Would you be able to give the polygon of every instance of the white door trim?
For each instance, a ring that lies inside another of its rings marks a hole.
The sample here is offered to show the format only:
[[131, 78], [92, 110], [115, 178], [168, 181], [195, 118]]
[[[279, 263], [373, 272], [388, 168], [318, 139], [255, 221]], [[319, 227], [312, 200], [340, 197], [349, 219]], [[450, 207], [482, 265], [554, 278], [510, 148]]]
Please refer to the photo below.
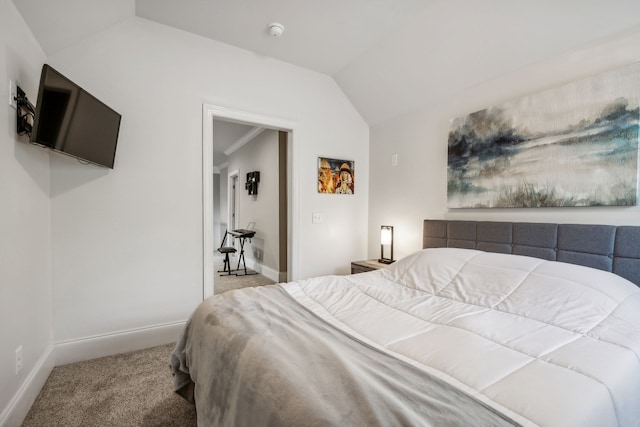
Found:
[[203, 205], [203, 299], [213, 295], [214, 273], [214, 256], [215, 244], [213, 240], [213, 121], [219, 119], [239, 123], [259, 126], [276, 130], [289, 132], [287, 147], [288, 153], [287, 157], [288, 177], [287, 189], [288, 195], [288, 241], [287, 280], [294, 280], [298, 278], [299, 250], [299, 210], [297, 205], [299, 186], [299, 150], [295, 149], [295, 142], [297, 138], [297, 122], [263, 114], [249, 112], [238, 109], [205, 103], [202, 111], [203, 117], [202, 121], [203, 129], [202, 137]]
[[226, 224], [227, 224], [227, 229], [232, 229], [239, 228], [237, 222], [238, 214], [239, 210], [238, 195], [238, 189], [233, 187], [239, 185], [239, 181], [240, 171], [237, 169], [228, 173], [227, 182], [228, 187], [227, 190], [227, 206], [228, 208]]

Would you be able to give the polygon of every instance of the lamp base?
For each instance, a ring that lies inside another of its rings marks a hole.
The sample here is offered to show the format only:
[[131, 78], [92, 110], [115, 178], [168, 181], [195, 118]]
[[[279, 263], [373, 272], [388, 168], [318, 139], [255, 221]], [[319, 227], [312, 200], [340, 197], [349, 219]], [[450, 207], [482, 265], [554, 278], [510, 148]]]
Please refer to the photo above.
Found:
[[395, 260], [383, 258], [379, 259], [378, 258], [378, 262], [385, 264], [391, 264], [396, 261]]

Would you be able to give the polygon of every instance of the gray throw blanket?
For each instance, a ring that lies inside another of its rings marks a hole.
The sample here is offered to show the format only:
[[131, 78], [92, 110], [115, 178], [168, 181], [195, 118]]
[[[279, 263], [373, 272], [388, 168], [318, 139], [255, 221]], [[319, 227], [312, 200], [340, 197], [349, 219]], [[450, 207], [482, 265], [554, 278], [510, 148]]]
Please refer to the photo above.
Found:
[[404, 362], [353, 339], [320, 319], [295, 301], [277, 285], [228, 292], [208, 299], [201, 304], [187, 324], [171, 357], [175, 391], [196, 405], [199, 426], [492, 426], [517, 425], [513, 421], [454, 387]]

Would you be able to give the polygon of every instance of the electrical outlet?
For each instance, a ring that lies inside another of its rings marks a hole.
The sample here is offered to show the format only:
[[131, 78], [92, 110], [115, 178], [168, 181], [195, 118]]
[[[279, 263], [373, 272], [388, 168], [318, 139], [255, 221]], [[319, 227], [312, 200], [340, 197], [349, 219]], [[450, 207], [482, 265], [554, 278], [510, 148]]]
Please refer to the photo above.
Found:
[[22, 369], [23, 365], [23, 350], [22, 346], [20, 346], [16, 349], [15, 353], [16, 367], [16, 374], [17, 376]]
[[16, 99], [17, 95], [17, 86], [14, 81], [10, 80], [9, 81], [9, 104], [12, 108], [17, 109], [17, 103]]
[[312, 223], [322, 223], [323, 219], [322, 214], [320, 213], [314, 212], [312, 215]]

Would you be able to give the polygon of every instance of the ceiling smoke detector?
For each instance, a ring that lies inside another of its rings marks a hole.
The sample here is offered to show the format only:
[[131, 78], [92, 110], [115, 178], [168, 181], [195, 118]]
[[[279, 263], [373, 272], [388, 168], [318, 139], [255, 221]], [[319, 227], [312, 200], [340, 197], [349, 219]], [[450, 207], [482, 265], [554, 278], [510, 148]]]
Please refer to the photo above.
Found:
[[284, 30], [284, 26], [282, 24], [278, 23], [272, 23], [268, 25], [269, 34], [273, 37], [275, 38], [279, 37], [283, 34]]

